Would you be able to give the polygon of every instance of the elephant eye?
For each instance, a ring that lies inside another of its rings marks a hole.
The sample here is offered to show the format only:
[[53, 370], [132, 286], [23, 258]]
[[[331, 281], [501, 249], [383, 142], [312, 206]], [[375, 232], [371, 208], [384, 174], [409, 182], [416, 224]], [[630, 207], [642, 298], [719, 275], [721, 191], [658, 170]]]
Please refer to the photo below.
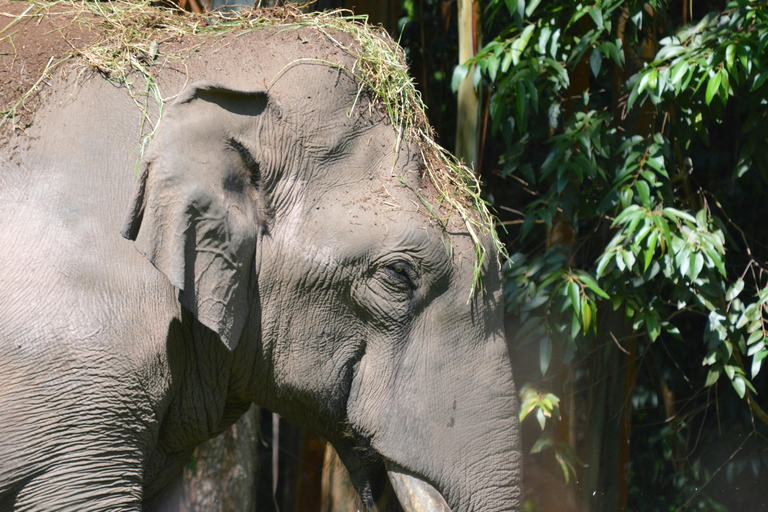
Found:
[[412, 271], [407, 263], [400, 261], [387, 265], [386, 270], [388, 275], [392, 278], [400, 282], [405, 283], [412, 287], [415, 287], [412, 277]]

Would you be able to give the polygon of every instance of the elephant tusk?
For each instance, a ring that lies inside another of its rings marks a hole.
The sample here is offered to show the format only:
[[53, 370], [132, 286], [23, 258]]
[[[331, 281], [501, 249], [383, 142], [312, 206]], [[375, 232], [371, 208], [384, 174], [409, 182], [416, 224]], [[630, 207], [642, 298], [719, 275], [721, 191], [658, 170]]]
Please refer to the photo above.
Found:
[[401, 505], [406, 512], [451, 512], [451, 510], [441, 495], [433, 486], [426, 482], [397, 468], [387, 464], [387, 474], [394, 490]]

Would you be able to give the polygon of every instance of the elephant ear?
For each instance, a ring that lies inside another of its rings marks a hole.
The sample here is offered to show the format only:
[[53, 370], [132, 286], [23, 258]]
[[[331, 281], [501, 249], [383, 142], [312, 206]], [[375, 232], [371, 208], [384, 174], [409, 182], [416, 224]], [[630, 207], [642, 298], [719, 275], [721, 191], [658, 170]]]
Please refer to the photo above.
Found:
[[235, 91], [212, 83], [196, 83], [189, 87], [167, 108], [142, 164], [142, 172], [122, 230], [122, 236], [135, 241], [135, 247], [180, 290], [180, 302], [206, 326], [219, 334], [222, 341], [232, 350], [236, 347], [248, 315], [257, 239], [266, 219], [262, 218], [267, 205], [261, 186], [258, 136], [269, 101], [268, 93]]

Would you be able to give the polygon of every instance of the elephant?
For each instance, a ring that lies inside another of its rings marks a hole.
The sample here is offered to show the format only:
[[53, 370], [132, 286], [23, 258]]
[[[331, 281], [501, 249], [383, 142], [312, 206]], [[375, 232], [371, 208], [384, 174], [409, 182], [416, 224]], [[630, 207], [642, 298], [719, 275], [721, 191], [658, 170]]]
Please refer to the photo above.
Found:
[[[499, 246], [470, 174], [437, 146], [418, 103], [397, 100], [414, 86], [409, 80], [386, 98], [381, 91], [405, 69], [403, 53], [380, 30], [327, 15], [222, 14], [209, 19], [171, 14], [147, 5], [3, 2], [3, 110], [0, 191], [0, 511], [161, 511], [196, 445], [222, 432], [254, 403], [324, 436], [337, 450], [363, 502], [373, 510], [522, 511], [521, 458], [516, 394], [504, 328]], [[371, 44], [393, 53], [397, 61], [371, 60], [363, 54]], [[114, 33], [127, 27], [146, 39], [124, 44]], [[124, 56], [125, 68], [99, 61], [94, 55]]]

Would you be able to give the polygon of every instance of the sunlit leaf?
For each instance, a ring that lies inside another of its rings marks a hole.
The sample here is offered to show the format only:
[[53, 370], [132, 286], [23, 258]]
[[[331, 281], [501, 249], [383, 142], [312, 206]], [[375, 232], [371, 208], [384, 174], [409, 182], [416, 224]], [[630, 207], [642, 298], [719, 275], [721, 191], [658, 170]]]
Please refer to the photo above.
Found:
[[731, 301], [739, 295], [743, 289], [745, 284], [742, 279], [739, 279], [731, 285], [726, 294], [726, 300]]
[[544, 450], [554, 445], [554, 440], [551, 435], [545, 432], [540, 437], [534, 444], [530, 451], [531, 454], [535, 453], [539, 453]]
[[705, 100], [707, 105], [709, 105], [716, 94], [718, 93], [721, 81], [722, 81], [722, 75], [720, 71], [719, 71], [709, 78], [705, 94]]
[[454, 93], [458, 91], [459, 87], [463, 81], [466, 77], [469, 71], [469, 65], [465, 64], [462, 64], [455, 67], [452, 78], [451, 85], [452, 90]]
[[744, 378], [740, 376], [736, 376], [732, 381], [733, 386], [740, 398], [744, 398], [746, 391], [746, 382]]

